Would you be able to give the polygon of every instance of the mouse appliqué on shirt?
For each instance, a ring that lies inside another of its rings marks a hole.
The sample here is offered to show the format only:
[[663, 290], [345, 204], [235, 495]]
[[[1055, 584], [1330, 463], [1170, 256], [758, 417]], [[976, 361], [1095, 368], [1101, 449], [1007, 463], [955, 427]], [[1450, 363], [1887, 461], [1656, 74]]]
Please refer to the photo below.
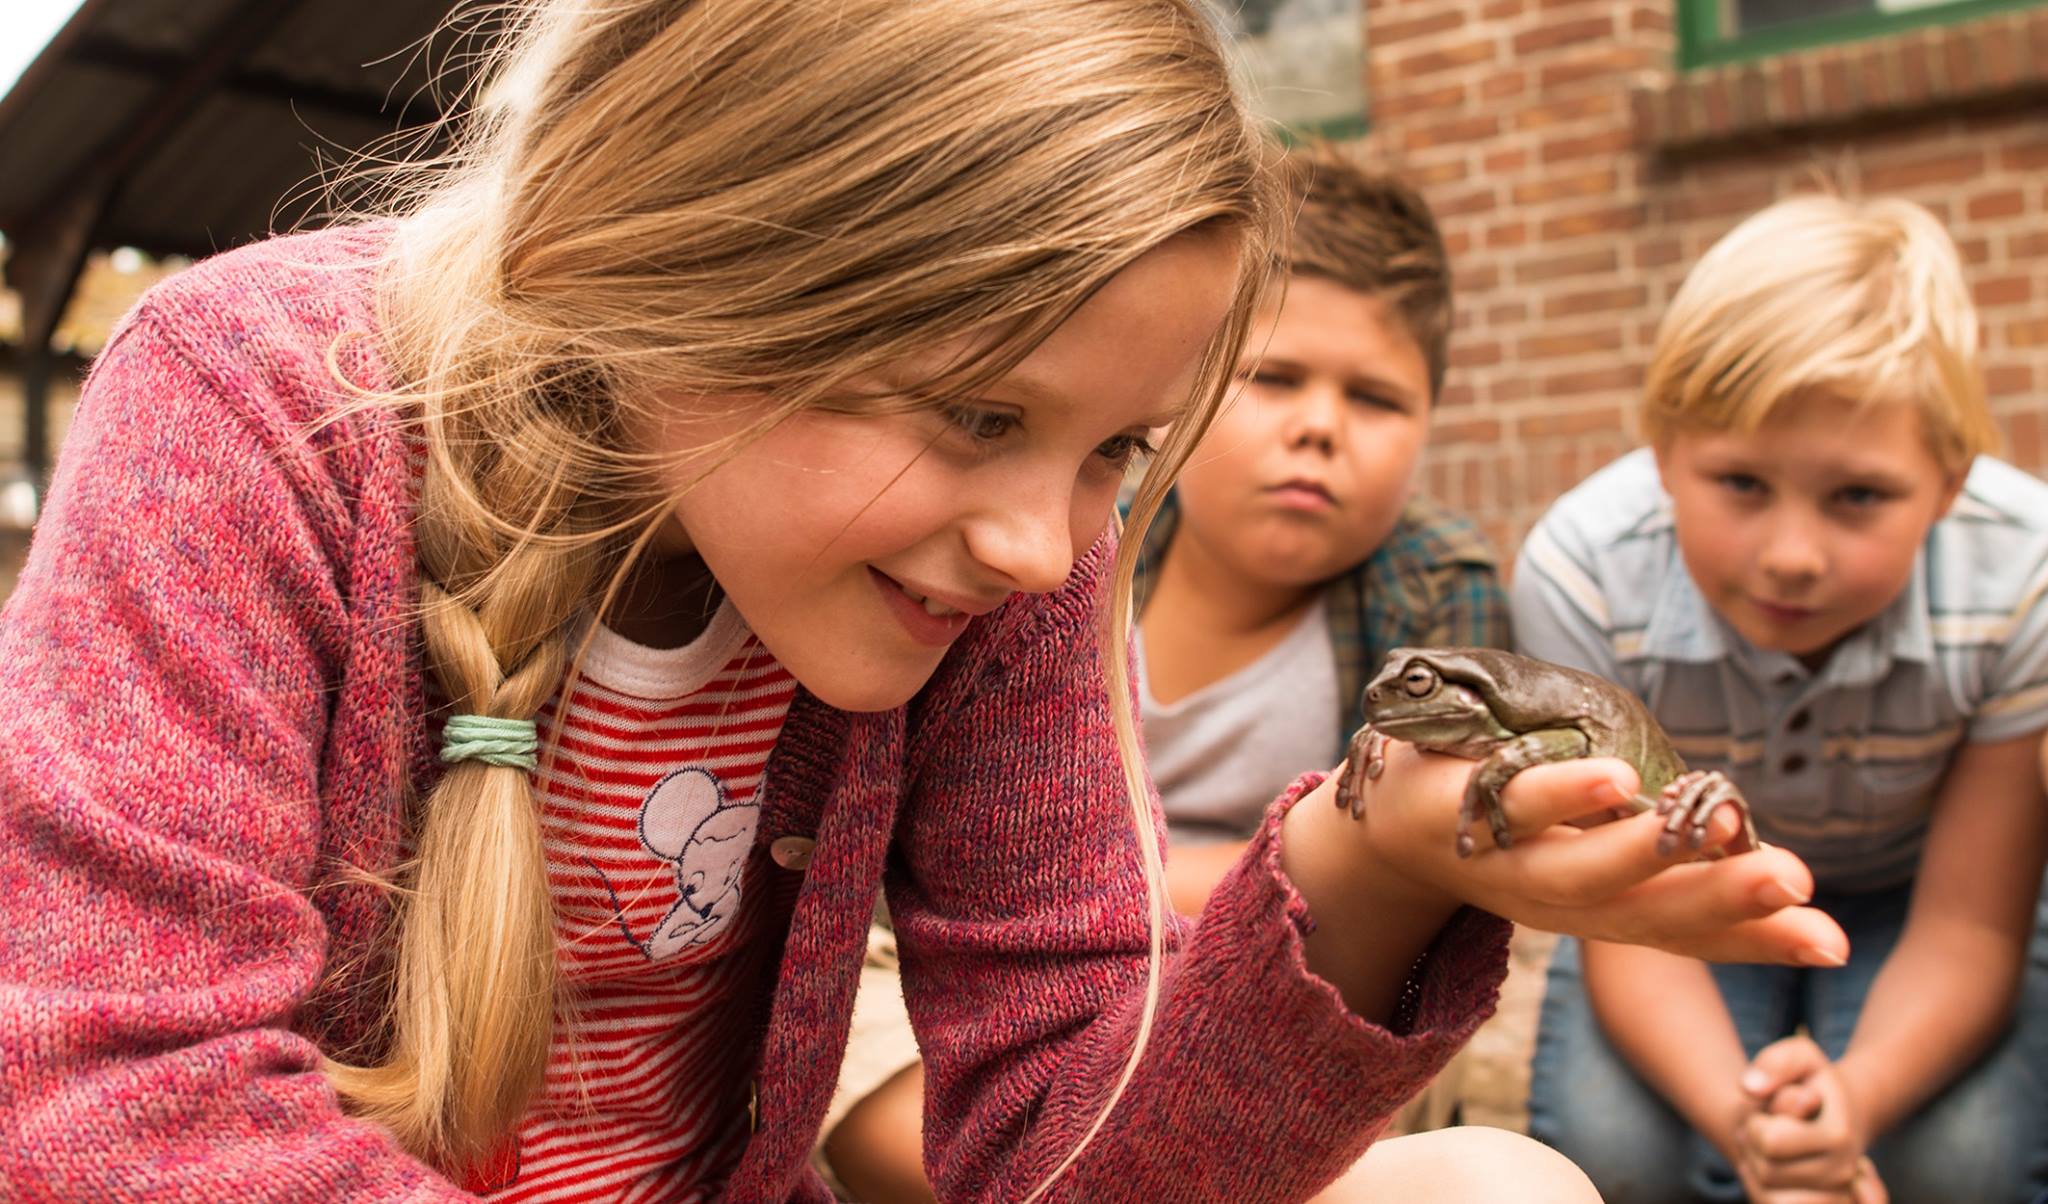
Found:
[[643, 802], [639, 822], [639, 841], [648, 851], [673, 866], [678, 899], [649, 934], [635, 933], [620, 908], [620, 919], [628, 937], [650, 960], [661, 961], [687, 949], [708, 945], [727, 928], [740, 909], [743, 873], [757, 833], [760, 808], [754, 803], [733, 803], [721, 779], [706, 769], [693, 767], [670, 773], [654, 785]]

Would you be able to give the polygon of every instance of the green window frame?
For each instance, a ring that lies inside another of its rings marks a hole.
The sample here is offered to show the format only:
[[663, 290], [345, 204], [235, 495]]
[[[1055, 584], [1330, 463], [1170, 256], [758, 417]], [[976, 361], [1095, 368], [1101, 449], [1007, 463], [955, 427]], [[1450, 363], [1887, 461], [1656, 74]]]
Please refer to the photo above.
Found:
[[1678, 0], [1678, 65], [1683, 70], [1757, 59], [1832, 44], [1856, 41], [1929, 26], [1958, 23], [1990, 14], [2036, 6], [2044, 0], [1927, 0], [1891, 11], [1864, 11], [1833, 14], [1771, 26], [1747, 33], [1726, 31], [1734, 0]]

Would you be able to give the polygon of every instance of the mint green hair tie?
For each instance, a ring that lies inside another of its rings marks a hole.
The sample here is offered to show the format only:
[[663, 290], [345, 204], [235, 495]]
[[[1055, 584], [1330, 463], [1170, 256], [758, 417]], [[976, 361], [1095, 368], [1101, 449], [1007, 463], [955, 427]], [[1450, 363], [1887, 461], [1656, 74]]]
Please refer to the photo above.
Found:
[[451, 715], [443, 729], [440, 760], [447, 763], [477, 760], [490, 765], [530, 770], [535, 767], [538, 744], [536, 724], [532, 721], [470, 714]]

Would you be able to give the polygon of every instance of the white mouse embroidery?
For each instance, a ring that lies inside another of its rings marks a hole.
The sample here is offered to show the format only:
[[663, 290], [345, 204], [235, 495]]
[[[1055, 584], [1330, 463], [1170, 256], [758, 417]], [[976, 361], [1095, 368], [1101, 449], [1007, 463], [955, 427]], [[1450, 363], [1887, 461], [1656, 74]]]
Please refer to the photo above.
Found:
[[665, 958], [687, 948], [708, 944], [724, 930], [740, 909], [742, 874], [756, 834], [760, 808], [754, 803], [732, 804], [720, 779], [703, 768], [690, 768], [671, 773], [653, 786], [642, 806], [639, 827], [640, 842], [656, 856], [674, 864], [679, 898], [646, 941], [634, 940], [652, 961]]

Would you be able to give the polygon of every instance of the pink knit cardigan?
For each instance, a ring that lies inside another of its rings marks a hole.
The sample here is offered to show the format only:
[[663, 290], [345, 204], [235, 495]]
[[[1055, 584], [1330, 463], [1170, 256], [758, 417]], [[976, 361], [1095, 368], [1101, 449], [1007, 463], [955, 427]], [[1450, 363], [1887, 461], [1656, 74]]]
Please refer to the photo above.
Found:
[[[92, 371], [26, 568], [0, 622], [0, 1199], [17, 1200], [361, 1201], [465, 1198], [372, 1125], [345, 1116], [317, 1068], [318, 1053], [374, 1041], [387, 900], [350, 876], [393, 860], [410, 778], [424, 762], [409, 479], [403, 433], [376, 412], [318, 424], [342, 400], [328, 357], [358, 384], [382, 383], [368, 265], [386, 235], [375, 227], [284, 238], [214, 258], [155, 290], [126, 319]], [[929, 1067], [932, 1168], [944, 1199], [1018, 1201], [1080, 1138], [1131, 1048], [1144, 977], [1144, 899], [1097, 655], [1097, 596], [1113, 550], [1105, 536], [1054, 594], [1019, 597], [973, 626], [915, 701], [887, 714], [844, 714], [800, 693], [767, 771], [760, 839], [815, 837], [762, 1031], [757, 1130], [727, 1182], [731, 1201], [828, 1200], [807, 1162], [840, 1062], [876, 887], [885, 883], [903, 953], [906, 996]], [[1303, 963], [1304, 906], [1278, 870], [1276, 828], [1290, 791], [1198, 925], [1175, 930], [1152, 1046], [1111, 1121], [1052, 1195], [1065, 1201], [1298, 1199], [1349, 1162], [1489, 1012], [1505, 967], [1506, 925], [1462, 912], [1417, 972], [1413, 1021], [1402, 1035], [1357, 1019]]]

